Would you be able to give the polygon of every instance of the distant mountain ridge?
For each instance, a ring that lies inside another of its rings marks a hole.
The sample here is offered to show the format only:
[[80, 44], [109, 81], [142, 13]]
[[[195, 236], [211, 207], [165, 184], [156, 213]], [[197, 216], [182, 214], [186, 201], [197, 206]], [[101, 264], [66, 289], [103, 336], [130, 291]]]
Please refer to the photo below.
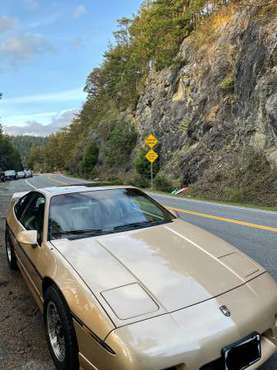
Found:
[[65, 126], [59, 127], [58, 128], [55, 124], [43, 125], [39, 123], [35, 122], [29, 122], [27, 125], [21, 126], [14, 125], [10, 126], [5, 126], [4, 129], [7, 134], [13, 136], [18, 136], [18, 135], [22, 136], [45, 137], [58, 131], [59, 129], [64, 127]]
[[31, 121], [24, 125], [11, 125], [7, 126], [7, 125], [3, 127], [5, 132], [10, 135], [14, 136], [21, 135], [34, 136], [41, 137], [45, 137], [55, 133], [61, 129], [69, 125], [74, 117], [77, 113], [77, 110], [71, 109], [72, 110], [65, 111], [55, 115], [52, 119], [52, 122], [49, 124], [45, 124], [45, 125], [35, 121]]

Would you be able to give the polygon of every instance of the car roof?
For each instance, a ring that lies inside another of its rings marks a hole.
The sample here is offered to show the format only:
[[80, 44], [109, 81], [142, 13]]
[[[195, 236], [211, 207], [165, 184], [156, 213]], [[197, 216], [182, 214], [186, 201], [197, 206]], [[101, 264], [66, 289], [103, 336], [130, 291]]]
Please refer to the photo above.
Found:
[[94, 184], [88, 184], [90, 183], [87, 184], [62, 186], [50, 187], [38, 189], [36, 189], [47, 197], [51, 197], [64, 194], [68, 194], [86, 192], [90, 192], [104, 190], [124, 189], [131, 188], [135, 188], [136, 187], [130, 186], [108, 185], [103, 186]]

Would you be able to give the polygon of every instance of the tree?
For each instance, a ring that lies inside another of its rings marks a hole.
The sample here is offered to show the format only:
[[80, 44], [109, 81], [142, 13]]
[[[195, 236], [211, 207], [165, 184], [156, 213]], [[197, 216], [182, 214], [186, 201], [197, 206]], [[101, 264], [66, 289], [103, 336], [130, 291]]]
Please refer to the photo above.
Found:
[[111, 167], [115, 166], [118, 167], [124, 163], [129, 162], [130, 155], [136, 144], [137, 140], [137, 133], [134, 127], [126, 121], [116, 121], [111, 124], [110, 131], [108, 134], [107, 140], [105, 142], [104, 152], [105, 164]]
[[7, 135], [4, 134], [3, 131], [1, 124], [0, 125], [0, 169], [2, 170], [6, 170], [11, 169], [18, 170], [22, 169], [21, 159], [19, 154], [18, 152], [11, 143], [10, 140]]
[[137, 58], [141, 58], [141, 63], [146, 65], [152, 60], [157, 70], [169, 66], [173, 61], [176, 56], [182, 41], [189, 33], [190, 21], [191, 15], [190, 8], [187, 8], [188, 1], [182, 0], [156, 0], [143, 6], [138, 16], [134, 19], [133, 23], [130, 27], [130, 33], [132, 37], [134, 45], [134, 52]]
[[25, 167], [27, 166], [28, 158], [30, 154], [31, 149], [33, 145], [37, 146], [41, 146], [47, 143], [47, 138], [43, 137], [29, 136], [18, 135], [20, 136], [12, 136], [11, 135], [10, 140], [13, 145], [19, 153], [21, 157], [22, 162]]
[[[103, 62], [99, 67], [92, 70], [87, 79], [85, 89], [87, 98], [80, 112], [68, 128], [50, 137], [47, 145], [40, 150], [44, 152], [44, 167], [50, 170], [57, 169], [66, 169], [73, 173], [87, 173], [98, 168], [97, 164], [103, 165], [111, 172], [122, 167], [126, 167], [125, 163], [131, 156], [137, 142], [137, 133], [134, 126], [134, 120], [128, 118], [134, 116], [139, 98], [143, 91], [150, 69], [156, 71], [172, 66], [176, 60], [182, 42], [197, 26], [199, 21], [229, 0], [145, 0], [136, 16], [132, 18], [122, 18], [118, 20], [118, 28], [114, 33], [114, 44], [110, 45], [105, 54]], [[140, 154], [136, 166], [138, 171], [147, 177], [150, 171], [144, 158], [144, 154]]]
[[97, 143], [92, 142], [86, 147], [85, 152], [83, 158], [81, 162], [81, 168], [82, 174], [87, 175], [88, 175], [92, 174], [95, 166], [96, 166], [98, 159], [99, 149], [96, 144]]
[[[134, 161], [134, 166], [136, 170], [136, 172], [144, 178], [150, 180], [151, 176], [151, 166], [150, 162], [144, 158], [148, 151], [149, 150], [145, 148], [141, 148], [138, 152], [136, 157]], [[153, 173], [155, 177], [159, 171], [160, 167], [160, 164], [159, 159], [153, 163]], [[155, 149], [155, 150], [159, 152], [159, 148]]]
[[[3, 129], [1, 123], [0, 124], [0, 169], [2, 170], [6, 170], [10, 169], [19, 170], [22, 168], [22, 165], [20, 156], [18, 152], [11, 143], [7, 135], [4, 135]], [[0, 101], [2, 98], [2, 93], [0, 93]]]

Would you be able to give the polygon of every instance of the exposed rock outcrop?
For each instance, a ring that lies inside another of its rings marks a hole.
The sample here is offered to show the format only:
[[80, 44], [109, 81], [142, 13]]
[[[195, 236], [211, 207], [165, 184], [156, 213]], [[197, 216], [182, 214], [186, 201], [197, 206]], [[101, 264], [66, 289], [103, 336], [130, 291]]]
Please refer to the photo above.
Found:
[[[272, 5], [261, 7], [242, 7], [232, 4], [222, 9], [205, 23], [192, 35], [183, 42], [179, 55], [171, 68], [158, 73], [154, 71], [150, 73], [144, 94], [140, 98], [136, 112], [136, 119], [142, 138], [150, 131], [155, 131], [161, 139], [161, 160], [163, 167], [170, 170], [176, 176], [181, 176], [185, 184], [200, 184], [206, 177], [213, 182], [219, 174], [224, 177], [224, 172], [230, 172], [238, 159], [243, 159], [246, 153], [254, 153], [264, 159], [271, 176], [277, 167], [277, 5]], [[270, 185], [275, 186], [273, 177]]]

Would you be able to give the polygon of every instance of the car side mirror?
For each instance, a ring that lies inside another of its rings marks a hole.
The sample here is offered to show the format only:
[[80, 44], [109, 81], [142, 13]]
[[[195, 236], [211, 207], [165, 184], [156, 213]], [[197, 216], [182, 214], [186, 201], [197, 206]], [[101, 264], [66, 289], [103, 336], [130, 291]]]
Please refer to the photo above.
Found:
[[17, 240], [19, 244], [32, 246], [33, 248], [37, 247], [38, 243], [38, 232], [35, 230], [24, 230], [19, 233], [17, 237]]

